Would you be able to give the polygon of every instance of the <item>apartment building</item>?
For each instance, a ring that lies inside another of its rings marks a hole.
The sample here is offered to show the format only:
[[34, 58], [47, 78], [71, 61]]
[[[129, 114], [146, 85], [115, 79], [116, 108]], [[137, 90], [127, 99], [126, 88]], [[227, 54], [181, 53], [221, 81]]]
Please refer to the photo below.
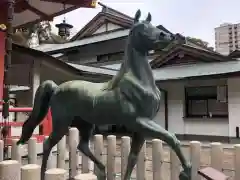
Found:
[[215, 28], [215, 47], [216, 51], [222, 54], [227, 55], [231, 52], [237, 49], [240, 49], [240, 23], [237, 24], [225, 23], [223, 24], [222, 24], [218, 27]]

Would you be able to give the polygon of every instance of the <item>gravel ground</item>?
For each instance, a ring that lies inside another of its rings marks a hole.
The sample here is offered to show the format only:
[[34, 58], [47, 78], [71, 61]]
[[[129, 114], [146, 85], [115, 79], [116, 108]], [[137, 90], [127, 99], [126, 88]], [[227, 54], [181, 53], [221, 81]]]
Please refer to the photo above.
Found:
[[[233, 151], [234, 151], [231, 147], [231, 145], [226, 144], [224, 149], [223, 166], [223, 172], [227, 175], [231, 176], [230, 180], [233, 180], [234, 172], [234, 168], [233, 164], [234, 156]], [[146, 150], [146, 180], [152, 180], [152, 147], [151, 143], [147, 143]], [[164, 180], [170, 180], [170, 154], [169, 147], [165, 145], [164, 146], [164, 163], [162, 164], [164, 169], [163, 174], [164, 172], [163, 176]], [[202, 167], [209, 166], [210, 164], [210, 148], [207, 146], [203, 146], [201, 154], [201, 165]], [[117, 180], [119, 179], [120, 180], [121, 164], [121, 147], [120, 145], [121, 143], [119, 139], [117, 142], [117, 155], [115, 163], [116, 163], [116, 174]], [[186, 157], [189, 158], [189, 149], [188, 145], [183, 145], [182, 149]], [[106, 140], [105, 142], [105, 146], [103, 156], [103, 161], [106, 165], [106, 153], [107, 149]], [[51, 162], [55, 162], [50, 166], [52, 167], [56, 167], [56, 155], [53, 156], [53, 161]], [[132, 175], [132, 179], [136, 179], [136, 167]], [[81, 156], [79, 159], [79, 174], [81, 171]], [[93, 164], [94, 163], [90, 162], [90, 169], [92, 172], [93, 168]], [[66, 161], [66, 169], [70, 168], [69, 167], [68, 161]], [[39, 157], [38, 160], [38, 164], [41, 164], [41, 157]], [[21, 163], [26, 164], [27, 164], [27, 159], [26, 159]]]

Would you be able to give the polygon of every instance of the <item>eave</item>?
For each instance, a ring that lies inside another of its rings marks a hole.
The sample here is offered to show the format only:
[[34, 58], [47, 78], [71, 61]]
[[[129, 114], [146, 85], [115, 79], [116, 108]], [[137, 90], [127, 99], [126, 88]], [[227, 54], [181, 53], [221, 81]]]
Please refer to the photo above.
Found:
[[[13, 28], [20, 28], [24, 26], [25, 27], [31, 24], [34, 24], [40, 21], [45, 20], [50, 20], [50, 21], [55, 17], [69, 12], [79, 8], [81, 7], [92, 8], [96, 8], [91, 6], [92, 4], [92, 0], [79, 0], [78, 3], [73, 5], [69, 0], [65, 4], [65, 9], [63, 6], [63, 2], [60, 0], [57, 2], [50, 2], [42, 0], [26, 1], [28, 0], [17, 0], [15, 3], [14, 7], [13, 20]], [[0, 24], [5, 24], [7, 20], [7, 16], [8, 4], [6, 0], [2, 0], [0, 3]]]
[[101, 12], [100, 12], [85, 26], [73, 37], [72, 38], [70, 41], [80, 40], [80, 39], [91, 36], [100, 26], [107, 22], [109, 22], [120, 26], [123, 28], [130, 28], [133, 22], [123, 18], [109, 14]]
[[235, 60], [229, 57], [225, 56], [224, 56], [220, 54], [213, 51], [208, 51], [204, 49], [198, 48], [184, 44], [173, 44], [169, 49], [165, 50], [164, 54], [154, 59], [150, 64], [153, 69], [159, 68], [164, 64], [165, 64], [169, 61], [176, 56], [181, 55], [187, 54], [192, 56], [197, 58], [195, 59], [205, 59], [206, 62], [219, 62]]

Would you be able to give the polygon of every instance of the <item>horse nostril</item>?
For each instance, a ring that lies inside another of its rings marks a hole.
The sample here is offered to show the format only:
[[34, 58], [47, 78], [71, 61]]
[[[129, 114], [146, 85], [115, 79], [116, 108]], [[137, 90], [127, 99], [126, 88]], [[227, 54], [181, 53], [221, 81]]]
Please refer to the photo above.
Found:
[[161, 39], [165, 37], [166, 36], [162, 31], [159, 35], [160, 40]]

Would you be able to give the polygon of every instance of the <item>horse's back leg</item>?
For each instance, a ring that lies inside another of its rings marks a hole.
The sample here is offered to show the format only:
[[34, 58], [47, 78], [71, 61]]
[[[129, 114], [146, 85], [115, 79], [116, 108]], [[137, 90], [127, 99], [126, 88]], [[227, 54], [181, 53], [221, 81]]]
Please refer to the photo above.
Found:
[[136, 165], [139, 153], [144, 143], [144, 137], [139, 133], [134, 133], [132, 137], [131, 147], [130, 152], [128, 157], [128, 161], [126, 171], [124, 176], [124, 180], [129, 180], [131, 176], [131, 174], [135, 165]]
[[180, 142], [173, 133], [170, 132], [161, 127], [161, 126], [154, 121], [144, 118], [138, 118], [137, 121], [136, 127], [137, 131], [141, 132], [142, 135], [152, 138], [156, 138], [160, 139], [164, 141], [174, 150], [180, 161], [183, 167], [184, 171], [180, 174], [181, 176], [183, 175], [186, 177], [183, 179], [190, 179], [190, 174], [191, 166], [186, 159], [181, 149], [181, 145]]
[[[53, 120], [53, 128], [51, 133], [44, 143], [43, 148], [43, 156], [41, 170], [41, 180], [44, 180], [45, 178], [45, 173], [47, 165], [47, 161], [50, 153], [52, 149], [62, 138], [68, 131], [68, 126], [65, 126], [67, 125], [62, 122], [67, 121], [68, 121], [71, 119], [62, 117], [55, 118], [55, 116], [52, 116]], [[57, 127], [56, 125], [57, 123]]]
[[93, 131], [94, 125], [85, 121], [80, 118], [76, 119], [75, 117], [74, 124], [77, 128], [79, 130], [80, 140], [80, 141], [77, 147], [81, 152], [92, 160], [98, 168], [99, 169], [99, 173], [98, 180], [106, 180], [106, 175], [105, 168], [104, 164], [95, 157], [91, 151], [89, 145], [90, 139]]

